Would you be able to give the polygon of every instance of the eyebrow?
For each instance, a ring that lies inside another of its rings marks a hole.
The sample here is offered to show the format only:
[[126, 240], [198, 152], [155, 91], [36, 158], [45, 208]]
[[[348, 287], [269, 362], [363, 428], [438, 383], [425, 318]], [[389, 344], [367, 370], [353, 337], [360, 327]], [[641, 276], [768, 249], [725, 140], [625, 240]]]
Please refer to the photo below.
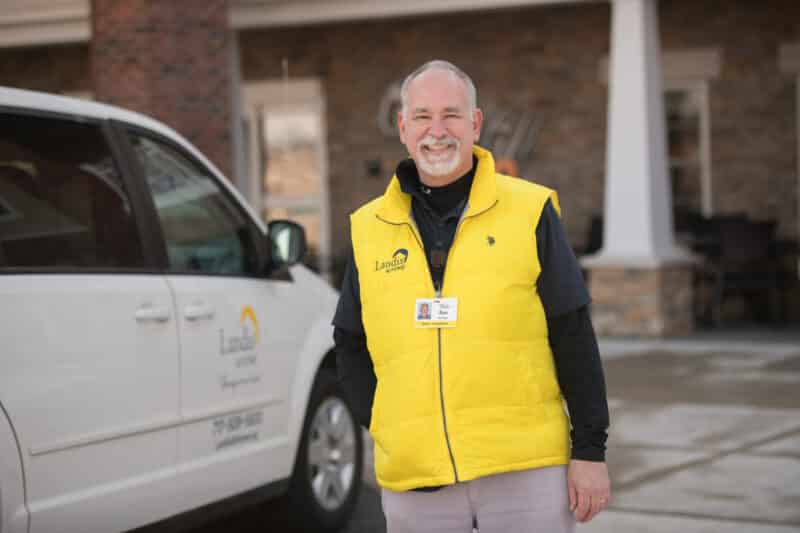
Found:
[[[450, 113], [461, 113], [462, 111], [460, 107], [454, 106], [451, 106], [444, 108], [443, 112]], [[413, 110], [413, 113], [430, 113], [429, 109], [422, 107], [418, 107]]]

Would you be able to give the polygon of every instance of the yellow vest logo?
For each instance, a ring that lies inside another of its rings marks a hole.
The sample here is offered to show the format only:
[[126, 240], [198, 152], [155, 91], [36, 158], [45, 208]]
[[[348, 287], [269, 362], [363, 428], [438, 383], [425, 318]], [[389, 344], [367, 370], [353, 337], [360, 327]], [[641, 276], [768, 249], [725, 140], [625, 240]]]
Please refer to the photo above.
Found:
[[402, 248], [395, 251], [390, 261], [375, 261], [375, 272], [384, 271], [387, 273], [404, 269], [408, 259], [408, 249]]

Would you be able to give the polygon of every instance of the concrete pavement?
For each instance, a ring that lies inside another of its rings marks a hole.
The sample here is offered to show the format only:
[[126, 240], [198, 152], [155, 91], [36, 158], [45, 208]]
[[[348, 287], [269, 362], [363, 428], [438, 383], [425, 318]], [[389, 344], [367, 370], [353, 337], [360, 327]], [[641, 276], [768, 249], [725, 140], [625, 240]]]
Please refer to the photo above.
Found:
[[[612, 424], [609, 441], [608, 459], [612, 480], [612, 506], [589, 524], [578, 526], [578, 533], [779, 533], [800, 532], [800, 331], [732, 331], [695, 335], [691, 339], [656, 341], [617, 339], [600, 339], [600, 347], [606, 373]], [[354, 517], [343, 533], [386, 533], [375, 480], [369, 436], [364, 473], [365, 485]], [[245, 531], [279, 530], [268, 510], [229, 518], [192, 532]]]
[[592, 523], [578, 527], [579, 533], [624, 532], [657, 533], [679, 531], [683, 533], [737, 532], [768, 533], [800, 531], [800, 336], [795, 332], [769, 334], [730, 332], [682, 340], [660, 341], [601, 340], [601, 350], [605, 365], [612, 419], [608, 458], [614, 491], [611, 508]]
[[[600, 344], [605, 367], [612, 421], [608, 457], [613, 486], [612, 507], [592, 522], [578, 527], [578, 533], [726, 533], [730, 532], [769, 533], [800, 532], [800, 332], [729, 332], [696, 335], [690, 339], [655, 341], [616, 339], [601, 339]], [[364, 477], [368, 487], [357, 518], [348, 532], [384, 532], [369, 453]]]

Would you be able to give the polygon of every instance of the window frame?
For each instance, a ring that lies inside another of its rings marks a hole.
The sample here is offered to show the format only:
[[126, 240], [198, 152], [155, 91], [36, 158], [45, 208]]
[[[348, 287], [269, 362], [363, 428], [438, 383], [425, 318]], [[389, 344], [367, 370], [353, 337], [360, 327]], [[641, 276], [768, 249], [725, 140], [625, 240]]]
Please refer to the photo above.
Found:
[[142, 204], [142, 199], [139, 188], [131, 175], [122, 155], [110, 121], [106, 119], [62, 112], [19, 106], [0, 105], [0, 113], [14, 114], [20, 116], [69, 122], [90, 125], [98, 127], [102, 140], [106, 143], [109, 153], [118, 172], [121, 183], [128, 196], [135, 229], [140, 242], [142, 255], [142, 266], [109, 267], [9, 266], [0, 265], [0, 275], [19, 274], [137, 274], [159, 273], [160, 269], [158, 262], [152, 252], [152, 242], [148, 236], [144, 222], [147, 216], [146, 209]]
[[[662, 99], [665, 99], [667, 90], [678, 90], [697, 91], [701, 99], [699, 150], [700, 156], [700, 200], [701, 212], [706, 218], [714, 215], [713, 159], [712, 154], [711, 119], [711, 84], [721, 76], [723, 51], [721, 47], [713, 46], [711, 47], [695, 47], [678, 50], [672, 49], [662, 49], [658, 59], [661, 63], [662, 81]], [[610, 61], [606, 54], [598, 63], [598, 78], [603, 85], [608, 86]], [[669, 207], [674, 211], [674, 202]]]
[[[148, 230], [153, 237], [154, 245], [157, 249], [159, 267], [162, 273], [170, 275], [223, 277], [230, 278], [262, 279], [268, 275], [267, 266], [270, 262], [269, 250], [266, 244], [269, 238], [267, 233], [263, 232], [248, 211], [241, 206], [239, 201], [222, 181], [226, 178], [220, 176], [179, 143], [167, 136], [142, 126], [126, 122], [113, 120], [113, 126], [131, 173], [135, 176], [144, 197], [142, 201], [146, 206], [149, 226]], [[145, 171], [141, 164], [129, 139], [131, 133], [164, 145], [203, 170], [218, 188], [221, 193], [246, 222], [249, 234], [254, 242], [253, 248], [256, 255], [256, 271], [252, 273], [223, 273], [180, 270], [170, 265], [166, 239], [153, 196], [149, 188]]]
[[[711, 129], [710, 92], [708, 80], [688, 79], [665, 79], [663, 85], [663, 97], [666, 98], [666, 93], [670, 91], [676, 92], [681, 91], [691, 94], [697, 95], [700, 105], [699, 111], [698, 152], [700, 198], [700, 205], [701, 213], [706, 217], [711, 217], [714, 212], [714, 206], [711, 143]], [[670, 173], [672, 166], [672, 160], [668, 155], [668, 162]]]

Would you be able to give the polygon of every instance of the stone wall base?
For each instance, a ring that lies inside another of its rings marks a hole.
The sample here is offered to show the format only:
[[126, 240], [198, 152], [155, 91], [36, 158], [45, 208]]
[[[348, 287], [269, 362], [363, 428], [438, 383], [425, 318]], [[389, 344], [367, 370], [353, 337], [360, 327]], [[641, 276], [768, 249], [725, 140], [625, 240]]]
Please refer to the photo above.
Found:
[[670, 265], [653, 269], [622, 267], [590, 267], [589, 272], [589, 288], [592, 299], [592, 317], [597, 335], [654, 337], [686, 335], [694, 329], [693, 311], [692, 270], [690, 265]]

